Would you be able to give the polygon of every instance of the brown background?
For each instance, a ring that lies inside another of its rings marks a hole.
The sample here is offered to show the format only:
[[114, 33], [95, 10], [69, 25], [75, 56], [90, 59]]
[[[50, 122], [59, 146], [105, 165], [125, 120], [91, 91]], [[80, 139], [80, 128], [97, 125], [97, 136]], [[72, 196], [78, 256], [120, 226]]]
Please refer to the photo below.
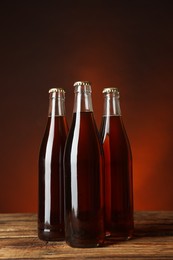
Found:
[[78, 1], [48, 1], [44, 3], [40, 1], [0, 1], [0, 84], [1, 90], [0, 113], [1, 118], [0, 139], [0, 212], [37, 212], [37, 165], [39, 148], [47, 120], [48, 100], [48, 89], [55, 86], [62, 87], [66, 90], [66, 108], [68, 121], [70, 126], [73, 106], [73, 83], [78, 80], [88, 80], [92, 82], [93, 96], [93, 104], [96, 121], [99, 129], [102, 114], [103, 100], [101, 90], [106, 86], [118, 86], [121, 93], [121, 105], [124, 121], [132, 147], [134, 167], [134, 198], [136, 210], [173, 210], [173, 140], [172, 136], [173, 130], [172, 108], [173, 80], [172, 72], [173, 66], [173, 6], [172, 1], [153, 1], [142, 0], [138, 1]]

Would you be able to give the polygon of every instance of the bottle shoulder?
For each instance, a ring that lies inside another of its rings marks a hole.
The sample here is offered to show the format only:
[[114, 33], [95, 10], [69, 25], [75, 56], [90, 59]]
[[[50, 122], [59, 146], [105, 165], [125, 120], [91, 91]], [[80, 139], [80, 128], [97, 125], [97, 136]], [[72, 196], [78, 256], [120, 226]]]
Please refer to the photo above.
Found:
[[55, 117], [48, 117], [48, 118], [45, 131], [44, 133], [40, 147], [40, 153], [44, 153], [45, 150], [49, 148], [49, 150], [52, 150], [54, 146], [55, 148], [56, 146], [59, 147], [64, 146], [68, 133], [68, 125], [65, 117], [63, 116], [59, 116]]
[[99, 146], [101, 146], [100, 138], [93, 114], [92, 112], [82, 112], [78, 113], [74, 113], [73, 116], [71, 127], [69, 131], [69, 133], [66, 144], [69, 148], [71, 146], [83, 147], [83, 149], [84, 151], [86, 147], [92, 149], [98, 149]]
[[104, 142], [105, 139], [108, 135], [111, 142], [113, 142], [118, 143], [120, 139], [122, 143], [129, 143], [128, 137], [127, 134], [123, 121], [122, 116], [103, 116], [102, 119], [100, 130], [100, 134], [102, 142]]
[[81, 112], [79, 113], [75, 113], [73, 114], [72, 123], [69, 131], [72, 132], [77, 131], [78, 128], [78, 131], [83, 131], [87, 129], [89, 135], [90, 132], [97, 131], [96, 125], [94, 117], [93, 112]]

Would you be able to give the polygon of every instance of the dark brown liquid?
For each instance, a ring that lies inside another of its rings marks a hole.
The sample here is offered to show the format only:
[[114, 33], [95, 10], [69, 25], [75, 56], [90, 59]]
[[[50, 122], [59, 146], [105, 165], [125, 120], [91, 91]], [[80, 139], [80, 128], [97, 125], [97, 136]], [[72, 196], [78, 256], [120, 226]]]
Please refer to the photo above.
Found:
[[126, 133], [123, 124], [122, 120], [120, 116], [105, 116], [102, 118], [101, 131], [100, 129], [101, 139], [103, 143], [105, 162], [105, 225], [107, 234], [110, 234], [115, 237], [122, 239], [128, 238], [132, 236], [133, 228], [133, 198], [132, 175], [132, 159], [130, 147]]
[[66, 204], [65, 208], [66, 212], [65, 216], [66, 236], [66, 242], [73, 247], [97, 247], [103, 243], [104, 235], [104, 223], [103, 216], [104, 218], [103, 205], [103, 153], [98, 133], [93, 116], [93, 113], [89, 112], [81, 112], [73, 115], [73, 119], [71, 129], [67, 140], [64, 159], [65, 179], [65, 184]]
[[63, 155], [65, 143], [67, 135], [68, 129], [67, 123], [65, 117], [61, 116], [53, 117], [54, 123], [51, 127], [51, 117], [49, 117], [45, 133], [40, 150], [39, 161], [39, 197], [38, 220], [38, 235], [40, 239], [49, 241], [54, 240], [64, 240], [64, 188], [63, 165]]

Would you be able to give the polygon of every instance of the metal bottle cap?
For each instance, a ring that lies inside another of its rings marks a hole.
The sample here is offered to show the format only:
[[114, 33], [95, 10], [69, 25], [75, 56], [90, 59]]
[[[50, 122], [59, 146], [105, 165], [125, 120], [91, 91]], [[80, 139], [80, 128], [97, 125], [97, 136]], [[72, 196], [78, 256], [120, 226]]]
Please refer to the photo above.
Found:
[[52, 98], [56, 98], [54, 97], [61, 98], [59, 97], [64, 98], [65, 98], [65, 93], [64, 89], [60, 88], [51, 88], [49, 91], [49, 93], [51, 97]]
[[91, 87], [91, 83], [88, 81], [78, 81], [74, 83], [75, 91], [74, 89], [75, 94], [77, 92], [86, 92], [91, 93], [92, 92]]
[[107, 87], [103, 89], [102, 93], [115, 93], [115, 92], [119, 93], [118, 88], [112, 87]]

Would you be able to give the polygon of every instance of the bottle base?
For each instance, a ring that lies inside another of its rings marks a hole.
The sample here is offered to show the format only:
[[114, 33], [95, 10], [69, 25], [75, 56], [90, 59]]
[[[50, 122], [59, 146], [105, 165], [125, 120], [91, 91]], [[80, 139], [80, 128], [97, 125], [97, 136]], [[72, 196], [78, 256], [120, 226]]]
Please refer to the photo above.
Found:
[[42, 230], [38, 230], [38, 238], [41, 240], [49, 242], [50, 241], [64, 241], [65, 239], [64, 232], [53, 231], [48, 229], [44, 229]]
[[66, 243], [70, 246], [76, 248], [93, 248], [102, 247], [104, 243], [104, 240], [97, 241], [87, 240], [73, 239], [75, 240], [66, 240]]
[[133, 232], [126, 233], [118, 232], [106, 232], [106, 240], [113, 241], [125, 241], [129, 240], [133, 238]]

